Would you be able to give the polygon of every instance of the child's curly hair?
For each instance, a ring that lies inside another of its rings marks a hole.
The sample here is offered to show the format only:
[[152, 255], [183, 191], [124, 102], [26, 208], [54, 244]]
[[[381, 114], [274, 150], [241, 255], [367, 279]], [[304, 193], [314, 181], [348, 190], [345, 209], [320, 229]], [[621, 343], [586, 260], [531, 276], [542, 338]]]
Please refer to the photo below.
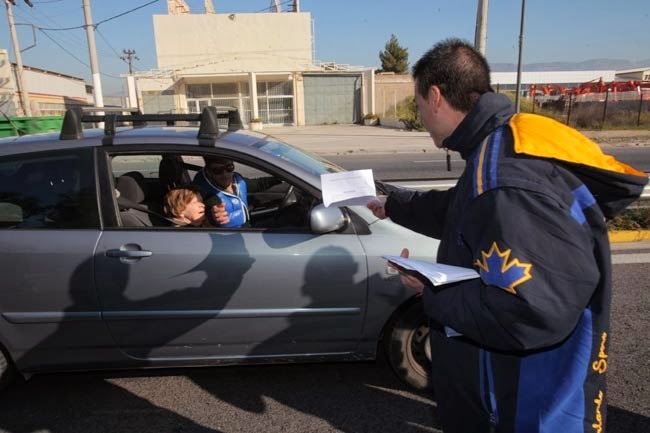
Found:
[[163, 200], [163, 209], [166, 215], [171, 218], [182, 218], [182, 213], [190, 202], [196, 197], [202, 198], [202, 191], [199, 186], [190, 184], [171, 189], [165, 196]]

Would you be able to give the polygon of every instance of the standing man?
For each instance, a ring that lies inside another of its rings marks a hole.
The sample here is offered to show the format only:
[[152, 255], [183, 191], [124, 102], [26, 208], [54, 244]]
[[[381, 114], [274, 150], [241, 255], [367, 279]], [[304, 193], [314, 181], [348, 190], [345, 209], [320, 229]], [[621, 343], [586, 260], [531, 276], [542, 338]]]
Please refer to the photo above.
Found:
[[437, 147], [459, 152], [467, 165], [456, 186], [448, 191], [413, 192], [403, 190], [391, 193], [384, 203], [368, 204], [378, 218], [390, 217], [394, 222], [441, 240], [437, 257], [441, 263], [473, 268], [479, 272], [480, 278], [440, 287], [425, 286], [418, 279], [402, 274], [403, 283], [423, 291], [423, 303], [431, 323], [432, 379], [444, 433], [519, 432], [603, 433], [606, 421], [605, 376], [609, 359], [609, 324], [612, 268], [605, 218], [614, 216], [640, 196], [648, 176], [603, 154], [597, 145], [573, 129], [545, 117], [528, 114], [515, 114], [510, 99], [491, 90], [489, 66], [481, 54], [465, 41], [450, 38], [437, 44], [414, 65], [415, 101], [422, 122]]

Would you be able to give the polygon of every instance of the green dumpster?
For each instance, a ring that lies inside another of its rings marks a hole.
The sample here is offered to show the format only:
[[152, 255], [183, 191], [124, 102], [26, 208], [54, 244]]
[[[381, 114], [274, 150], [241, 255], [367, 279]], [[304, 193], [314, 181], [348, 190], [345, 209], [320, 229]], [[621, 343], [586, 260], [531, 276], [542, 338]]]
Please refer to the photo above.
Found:
[[0, 118], [0, 137], [7, 137], [19, 135], [34, 134], [56, 131], [60, 131], [63, 120], [63, 116], [42, 116], [40, 117], [24, 117]]

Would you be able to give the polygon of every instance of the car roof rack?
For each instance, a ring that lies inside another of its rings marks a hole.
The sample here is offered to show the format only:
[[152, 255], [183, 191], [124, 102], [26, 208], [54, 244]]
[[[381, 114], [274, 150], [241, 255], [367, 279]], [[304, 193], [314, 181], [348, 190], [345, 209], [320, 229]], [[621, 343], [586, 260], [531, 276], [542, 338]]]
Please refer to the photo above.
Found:
[[[238, 109], [234, 107], [224, 107], [206, 106], [201, 113], [183, 114], [142, 114], [138, 108], [108, 107], [73, 107], [67, 110], [64, 117], [59, 140], [77, 140], [83, 138], [83, 123], [94, 122], [104, 122], [104, 145], [112, 145], [116, 130], [117, 122], [131, 122], [134, 128], [146, 126], [147, 122], [166, 122], [167, 126], [172, 126], [181, 121], [188, 122], [199, 121], [199, 131], [197, 137], [202, 146], [214, 146], [214, 142], [219, 136], [218, 119], [228, 118], [227, 131], [239, 130], [243, 127]], [[90, 114], [96, 112], [102, 112], [105, 114]]]

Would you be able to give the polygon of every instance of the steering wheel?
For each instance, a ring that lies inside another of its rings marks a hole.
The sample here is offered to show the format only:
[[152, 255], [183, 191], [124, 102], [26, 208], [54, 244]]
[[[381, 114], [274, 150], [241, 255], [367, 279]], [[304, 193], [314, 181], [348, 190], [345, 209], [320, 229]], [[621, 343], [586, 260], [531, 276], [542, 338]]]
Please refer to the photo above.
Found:
[[293, 194], [295, 189], [293, 185], [289, 185], [289, 187], [278, 205], [278, 210], [282, 209], [293, 203], [292, 202]]

